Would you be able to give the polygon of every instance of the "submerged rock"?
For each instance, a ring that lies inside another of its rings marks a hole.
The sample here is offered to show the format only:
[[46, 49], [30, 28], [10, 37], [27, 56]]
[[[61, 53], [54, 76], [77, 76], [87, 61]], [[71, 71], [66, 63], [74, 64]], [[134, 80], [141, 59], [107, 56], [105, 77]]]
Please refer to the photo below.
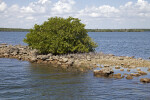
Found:
[[142, 75], [138, 73], [132, 73], [129, 75], [137, 77]]
[[122, 79], [124, 77], [121, 77], [121, 73], [117, 73], [119, 74], [115, 74], [114, 73], [113, 78]]
[[120, 71], [124, 71], [124, 69], [120, 69]]
[[134, 78], [130, 75], [127, 75], [126, 79], [132, 79]]
[[98, 76], [109, 77], [109, 75], [113, 74], [115, 72], [111, 69], [113, 68], [106, 67], [108, 68], [103, 68], [100, 70], [94, 70], [94, 76]]
[[146, 83], [150, 83], [150, 79], [148, 78], [142, 78], [141, 77], [140, 82]]
[[127, 69], [128, 72], [130, 72], [130, 69]]
[[104, 65], [104, 67], [111, 67], [108, 65]]
[[147, 75], [147, 73], [142, 71], [138, 71], [139, 74], [143, 75]]
[[141, 71], [141, 69], [139, 68], [137, 68], [137, 71]]
[[120, 69], [120, 67], [118, 66], [116, 66], [115, 69]]

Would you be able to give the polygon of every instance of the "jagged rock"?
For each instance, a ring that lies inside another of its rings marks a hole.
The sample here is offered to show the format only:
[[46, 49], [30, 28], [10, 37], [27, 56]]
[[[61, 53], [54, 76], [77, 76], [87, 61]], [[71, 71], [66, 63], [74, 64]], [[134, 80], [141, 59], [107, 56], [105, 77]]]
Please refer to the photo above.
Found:
[[104, 67], [111, 67], [108, 65], [104, 65]]
[[137, 71], [141, 71], [141, 69], [139, 68], [137, 68]]
[[37, 58], [38, 59], [44, 60], [49, 59], [49, 56], [45, 55], [38, 55]]
[[147, 73], [142, 71], [138, 71], [139, 74], [143, 75], [147, 75]]
[[71, 66], [73, 65], [74, 61], [73, 59], [69, 59], [67, 63], [65, 63]]
[[118, 66], [116, 66], [115, 69], [120, 69], [120, 67]]
[[119, 74], [113, 74], [113, 78], [122, 79], [124, 77], [121, 77], [121, 73], [117, 73]]
[[124, 58], [122, 57], [120, 57], [119, 60], [124, 60]]
[[149, 67], [147, 71], [149, 71], [150, 73], [150, 69]]
[[127, 69], [128, 72], [130, 72], [130, 69]]
[[148, 78], [142, 78], [141, 77], [140, 82], [146, 83], [150, 83], [150, 79]]
[[30, 51], [30, 55], [35, 56], [39, 55], [38, 54], [38, 50], [34, 49]]
[[132, 79], [134, 78], [130, 75], [127, 75], [126, 79]]
[[59, 58], [59, 56], [53, 56], [54, 61], [55, 60], [58, 60]]
[[87, 61], [91, 61], [91, 56], [87, 56]]
[[9, 53], [17, 52], [18, 54], [19, 50], [18, 48], [10, 48], [9, 51]]
[[63, 63], [64, 62], [67, 62], [68, 60], [68, 58], [62, 58]]
[[132, 73], [129, 75], [137, 77], [141, 76], [141, 74], [137, 73]]
[[13, 55], [17, 55], [19, 53], [15, 51], [16, 52], [10, 53]]
[[99, 59], [100, 57], [99, 56], [95, 56], [95, 59]]
[[94, 76], [102, 76], [107, 77], [115, 72], [111, 69], [113, 68], [103, 68], [100, 70], [94, 70]]
[[9, 56], [9, 54], [7, 53], [2, 54], [5, 56]]
[[124, 69], [120, 69], [120, 71], [124, 71]]
[[32, 57], [30, 58], [31, 62], [33, 62], [37, 61], [37, 57]]
[[137, 67], [135, 66], [129, 66], [129, 68], [133, 68], [133, 69]]

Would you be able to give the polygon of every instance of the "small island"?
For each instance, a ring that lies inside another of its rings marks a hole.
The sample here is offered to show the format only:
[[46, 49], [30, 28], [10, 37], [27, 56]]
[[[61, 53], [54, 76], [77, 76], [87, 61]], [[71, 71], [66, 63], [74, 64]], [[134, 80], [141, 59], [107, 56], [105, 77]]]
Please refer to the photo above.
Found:
[[[150, 29], [85, 29], [89, 32], [149, 32], [150, 30]], [[0, 28], [0, 32], [29, 32], [30, 29], [14, 28]]]
[[[70, 18], [53, 17], [51, 18], [50, 18], [41, 25], [39, 25], [35, 24], [34, 28], [29, 30], [29, 32], [24, 40], [24, 42], [28, 44], [28, 45], [29, 46], [0, 44], [0, 58], [16, 58], [16, 59], [28, 61], [32, 63], [43, 64], [49, 64], [56, 67], [59, 67], [66, 70], [71, 71], [82, 72], [86, 72], [89, 70], [93, 70], [94, 75], [96, 77], [101, 77], [114, 78], [121, 79], [125, 77], [127, 78], [125, 79], [133, 79], [133, 77], [138, 77], [143, 75], [147, 75], [147, 73], [142, 71], [140, 69], [136, 70], [139, 72], [134, 73], [121, 75], [120, 73], [116, 74], [115, 75], [113, 69], [115, 66], [115, 69], [120, 69], [120, 71], [124, 71], [125, 67], [128, 71], [133, 68], [144, 67], [148, 67], [147, 71], [150, 71], [150, 61], [139, 58], [137, 59], [133, 57], [121, 56], [116, 56], [112, 54], [105, 54], [101, 52], [99, 53], [95, 52], [95, 48], [97, 47], [97, 44], [89, 37], [87, 33], [88, 31], [84, 28], [85, 26], [86, 25], [82, 24], [78, 18], [68, 17]], [[142, 82], [146, 83], [150, 83], [150, 79], [149, 78], [145, 78], [140, 80]], [[94, 69], [98, 67], [102, 69], [100, 70], [94, 70]], [[99, 64], [101, 65], [103, 66], [99, 66]]]

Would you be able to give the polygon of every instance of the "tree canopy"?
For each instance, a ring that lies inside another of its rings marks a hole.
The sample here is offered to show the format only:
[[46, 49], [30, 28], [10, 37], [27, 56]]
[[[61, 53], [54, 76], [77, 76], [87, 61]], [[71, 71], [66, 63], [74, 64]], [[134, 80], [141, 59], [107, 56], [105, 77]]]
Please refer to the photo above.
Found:
[[77, 18], [69, 17], [70, 18], [52, 17], [50, 18], [42, 24], [40, 25], [35, 24], [33, 29], [32, 30], [31, 28], [29, 33], [27, 33], [25, 40], [24, 38], [24, 42], [28, 44], [31, 47], [38, 50], [42, 53], [46, 54], [47, 53], [58, 54], [77, 53], [91, 52], [94, 51], [97, 46], [97, 44], [88, 36], [87, 31], [84, 24], [79, 21], [82, 21]]

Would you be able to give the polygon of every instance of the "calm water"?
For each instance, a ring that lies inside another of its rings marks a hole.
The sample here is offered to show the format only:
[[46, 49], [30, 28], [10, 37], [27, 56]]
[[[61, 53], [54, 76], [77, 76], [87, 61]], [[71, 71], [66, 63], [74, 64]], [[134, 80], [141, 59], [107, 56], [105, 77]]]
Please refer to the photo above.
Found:
[[[21, 61], [13, 59], [0, 58], [0, 100], [99, 100], [104, 99], [109, 100], [113, 99], [118, 100], [146, 100], [150, 100], [150, 84], [143, 84], [139, 82], [140, 77], [135, 78], [132, 80], [120, 79], [122, 80], [114, 79], [101, 78], [93, 77], [93, 72], [81, 73], [77, 73], [62, 71], [64, 70], [54, 68], [50, 66], [44, 65], [31, 64], [31, 63], [25, 61]], [[147, 59], [150, 55], [150, 45], [148, 45], [150, 42], [150, 32], [137, 33], [131, 32], [133, 33], [106, 33], [88, 33], [100, 46], [96, 49], [98, 53], [101, 51], [107, 53], [111, 53], [117, 55], [133, 56], [140, 57]], [[27, 45], [22, 42], [22, 40], [26, 36], [26, 32], [0, 32], [0, 43], [17, 44]], [[150, 73], [146, 76], [141, 77], [150, 77]], [[142, 68], [143, 71], [147, 70], [146, 68]], [[117, 72], [119, 71], [114, 71]]]
[[136, 58], [140, 57], [146, 59], [148, 59], [150, 56], [150, 32], [92, 32], [88, 34], [97, 42], [99, 46], [96, 50], [98, 52], [103, 51], [101, 52], [107, 53], [114, 54], [118, 56], [135, 56]]

